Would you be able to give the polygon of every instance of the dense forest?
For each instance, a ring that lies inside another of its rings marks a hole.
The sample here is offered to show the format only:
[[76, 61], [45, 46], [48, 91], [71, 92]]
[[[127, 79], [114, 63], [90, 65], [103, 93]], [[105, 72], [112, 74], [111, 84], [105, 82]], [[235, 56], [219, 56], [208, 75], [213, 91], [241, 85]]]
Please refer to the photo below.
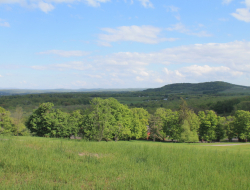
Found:
[[[234, 85], [222, 82], [210, 82], [212, 83], [188, 84], [174, 84], [165, 86], [159, 89], [152, 89], [134, 92], [91, 92], [49, 93], [20, 95], [0, 96], [0, 123], [1, 127], [0, 134], [25, 135], [30, 135], [52, 137], [61, 137], [80, 136], [89, 140], [116, 140], [141, 139], [150, 138], [154, 140], [174, 140], [186, 142], [208, 141], [219, 140], [226, 138], [230, 139], [236, 136], [240, 139], [245, 140], [249, 138], [248, 129], [249, 128], [250, 94], [246, 91], [243, 93], [236, 92], [238, 88], [248, 90], [247, 87]], [[246, 129], [239, 129], [243, 118]], [[206, 93], [212, 89], [213, 93]], [[150, 130], [150, 136], [146, 135]], [[227, 91], [229, 93], [221, 93]]]
[[26, 121], [22, 121], [22, 110], [19, 106], [15, 112], [15, 117], [11, 118], [9, 112], [2, 108], [0, 110], [0, 134], [9, 135], [31, 135], [43, 137], [61, 137], [65, 138], [74, 137], [83, 138], [87, 140], [95, 140], [99, 141], [104, 140], [108, 141], [113, 140], [117, 141], [120, 140], [142, 139], [151, 138], [153, 141], [158, 140], [164, 141], [169, 140], [181, 142], [216, 141], [226, 138], [230, 141], [233, 137], [237, 137], [241, 141], [247, 141], [250, 137], [250, 111], [239, 110], [235, 112], [234, 116], [223, 117], [219, 116], [212, 110], [201, 111], [197, 114], [191, 109], [187, 105], [186, 101], [182, 99], [178, 110], [174, 111], [170, 109], [161, 108], [157, 108], [154, 114], [149, 114], [144, 108], [130, 108], [126, 105], [121, 104], [114, 98], [103, 99], [99, 98], [93, 98], [87, 112], [83, 113], [79, 110], [69, 113], [53, 108], [53, 103], [43, 103], [30, 115]]

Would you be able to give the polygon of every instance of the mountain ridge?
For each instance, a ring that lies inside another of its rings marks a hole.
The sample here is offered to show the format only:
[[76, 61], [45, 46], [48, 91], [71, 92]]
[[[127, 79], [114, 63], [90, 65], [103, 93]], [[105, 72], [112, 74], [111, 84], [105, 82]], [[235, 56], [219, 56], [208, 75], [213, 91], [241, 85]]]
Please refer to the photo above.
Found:
[[166, 94], [181, 93], [208, 94], [222, 93], [233, 92], [237, 92], [237, 93], [249, 91], [250, 93], [250, 87], [241, 85], [237, 85], [226, 82], [220, 81], [211, 81], [213, 82], [193, 83], [176, 83], [163, 86], [164, 87], [148, 89], [141, 92], [148, 93], [164, 93]]

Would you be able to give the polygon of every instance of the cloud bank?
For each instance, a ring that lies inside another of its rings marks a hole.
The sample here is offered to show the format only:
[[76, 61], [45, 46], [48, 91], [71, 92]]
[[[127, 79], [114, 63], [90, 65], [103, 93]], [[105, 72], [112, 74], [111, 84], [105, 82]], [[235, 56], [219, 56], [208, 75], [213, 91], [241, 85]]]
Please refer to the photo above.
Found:
[[[0, 0], [0, 4], [18, 4], [22, 6], [23, 7], [37, 8], [46, 13], [47, 13], [55, 9], [55, 5], [61, 3], [68, 3], [66, 4], [75, 3], [79, 3], [79, 2], [87, 4], [88, 6], [95, 7], [99, 7], [103, 3], [111, 2], [111, 0]], [[154, 8], [154, 7], [150, 0], [138, 0], [142, 5], [143, 7], [148, 8]], [[131, 0], [131, 4], [133, 4], [133, 0]]]
[[[217, 43], [197, 44], [186, 46], [181, 46], [173, 48], [169, 48], [156, 52], [147, 53], [129, 52], [121, 52], [115, 53], [105, 56], [92, 56], [86, 61], [79, 61], [67, 62], [60, 64], [55, 64], [43, 66], [33, 66], [32, 69], [40, 69], [64, 71], [81, 72], [80, 76], [84, 76], [87, 81], [92, 81], [91, 84], [94, 85], [94, 83], [108, 87], [107, 85], [116, 86], [128, 86], [132, 84], [138, 87], [142, 84], [150, 86], [159, 86], [164, 84], [180, 82], [201, 82], [215, 80], [232, 80], [241, 77], [247, 77], [250, 72], [249, 58], [250, 52], [250, 42], [238, 41], [227, 43]], [[158, 65], [156, 70], [154, 65]], [[85, 85], [91, 85], [89, 83]]]

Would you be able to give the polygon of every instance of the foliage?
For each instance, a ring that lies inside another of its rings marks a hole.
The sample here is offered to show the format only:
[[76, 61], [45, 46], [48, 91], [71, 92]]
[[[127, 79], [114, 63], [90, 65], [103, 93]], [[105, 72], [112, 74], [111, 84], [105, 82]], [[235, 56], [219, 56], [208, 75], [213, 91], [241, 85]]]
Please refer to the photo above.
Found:
[[[51, 103], [44, 103], [40, 105], [38, 109], [34, 110], [33, 114], [31, 115], [26, 123], [26, 125], [31, 132], [35, 135], [43, 137], [43, 136], [48, 137], [68, 137], [72, 135], [77, 135], [78, 131], [77, 125], [78, 126], [77, 118], [74, 118], [67, 113], [65, 113], [57, 109], [56, 110], [51, 107], [55, 106]], [[73, 116], [77, 114], [78, 113], [73, 113]]]
[[239, 110], [250, 111], [250, 101], [243, 101], [241, 102], [235, 106], [235, 110]]
[[198, 136], [197, 132], [198, 132], [200, 126], [199, 119], [195, 113], [190, 109], [188, 107], [186, 101], [182, 99], [182, 103], [180, 104], [179, 113], [179, 117], [180, 133], [180, 141], [183, 142], [198, 142]]
[[193, 84], [189, 83], [179, 83], [167, 85], [160, 88], [144, 90], [143, 92], [152, 93], [168, 94], [173, 93], [184, 93], [189, 92], [187, 93], [214, 94], [220, 92], [222, 92], [229, 89], [235, 88], [239, 88], [243, 89], [248, 87], [243, 86], [235, 85], [229, 83], [218, 81], [214, 82], [209, 82]]
[[99, 141], [103, 139], [108, 140], [115, 139], [116, 141], [119, 139], [127, 139], [131, 138], [131, 128], [134, 136], [139, 134], [135, 134], [135, 128], [138, 129], [136, 125], [140, 125], [141, 120], [137, 123], [131, 121], [132, 117], [130, 109], [125, 105], [120, 104], [117, 100], [113, 98], [105, 99], [98, 98], [94, 98], [91, 102], [92, 108], [92, 112], [85, 116], [83, 123], [84, 127], [83, 128], [85, 134], [87, 138], [91, 139], [95, 139]]
[[225, 117], [223, 117], [217, 116], [217, 122], [218, 120], [217, 124], [215, 128], [216, 138], [215, 137], [216, 141], [220, 142], [219, 141], [224, 138], [225, 138], [226, 134], [226, 129], [225, 129], [227, 122]]
[[153, 140], [154, 142], [157, 139], [164, 140], [163, 131], [163, 123], [161, 118], [157, 115], [151, 115], [149, 119], [150, 136]]
[[216, 134], [215, 130], [218, 122], [216, 113], [215, 112], [211, 110], [206, 110], [208, 111], [200, 111], [198, 115], [200, 120], [200, 126], [199, 133], [200, 139], [207, 141], [211, 141], [215, 139], [216, 139]]
[[250, 113], [249, 111], [239, 110], [237, 112], [236, 110], [234, 124], [236, 134], [239, 136], [237, 137], [243, 140], [247, 140], [250, 136]]
[[141, 108], [131, 108], [131, 137], [135, 139], [146, 138], [147, 136], [147, 128], [149, 115], [147, 111], [145, 109]]
[[169, 138], [174, 139], [178, 139], [180, 138], [179, 134], [180, 136], [179, 118], [179, 113], [177, 111], [173, 111], [169, 109], [166, 109], [165, 112], [164, 125], [164, 129], [163, 129], [167, 136], [169, 136]]
[[4, 108], [0, 107], [0, 134], [7, 135], [11, 135], [16, 131], [15, 124], [14, 126], [13, 120], [10, 116], [10, 112], [6, 111]]
[[225, 131], [226, 135], [230, 142], [231, 140], [232, 142], [232, 138], [235, 137], [236, 137], [236, 130], [234, 125], [234, 121], [235, 117], [229, 116], [227, 117], [226, 118], [225, 127]]

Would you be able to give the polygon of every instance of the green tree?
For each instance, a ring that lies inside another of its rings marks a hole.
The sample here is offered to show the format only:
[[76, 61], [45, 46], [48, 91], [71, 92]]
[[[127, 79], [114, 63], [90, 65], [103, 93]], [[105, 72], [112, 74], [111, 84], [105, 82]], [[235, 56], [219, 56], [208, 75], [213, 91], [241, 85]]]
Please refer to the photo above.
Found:
[[113, 98], [109, 98], [108, 100], [111, 108], [111, 113], [114, 118], [112, 125], [112, 132], [114, 136], [115, 141], [117, 141], [120, 139], [127, 139], [131, 138], [131, 129], [130, 131], [131, 123], [131, 112], [127, 105], [120, 104], [117, 100]]
[[199, 131], [200, 139], [203, 140], [207, 141], [211, 141], [216, 139], [216, 134], [215, 130], [218, 123], [218, 121], [217, 116], [215, 112], [211, 110], [206, 110], [208, 111], [200, 111], [198, 115], [200, 120], [200, 126]]
[[217, 122], [218, 120], [216, 127], [215, 126], [216, 139], [219, 143], [221, 139], [225, 138], [226, 134], [226, 130], [225, 127], [226, 129], [226, 124], [227, 122], [225, 117], [223, 117], [217, 116]]
[[164, 141], [167, 136], [166, 132], [165, 128], [166, 129], [165, 125], [166, 123], [167, 115], [169, 110], [167, 110], [164, 108], [159, 108], [155, 111], [154, 115], [156, 119], [157, 117], [158, 121], [157, 120], [158, 124], [159, 127], [158, 128], [157, 134], [158, 132], [158, 137], [159, 139]]
[[237, 110], [235, 114], [234, 127], [236, 134], [238, 135], [239, 141], [243, 140], [247, 142], [247, 140], [250, 136], [250, 113], [249, 111]]
[[154, 142], [156, 138], [157, 139], [163, 140], [160, 132], [163, 128], [162, 122], [160, 117], [159, 116], [151, 115], [149, 120], [150, 136], [153, 140]]
[[146, 138], [147, 136], [147, 128], [149, 116], [149, 114], [145, 109], [141, 108], [132, 108], [131, 111], [131, 137], [135, 139]]
[[72, 131], [71, 126], [70, 126], [68, 121], [70, 115], [57, 109], [51, 109], [54, 105], [51, 103], [42, 103], [44, 104], [40, 104], [39, 108], [35, 110], [34, 111], [26, 123], [27, 128], [34, 134], [38, 136], [53, 137], [70, 137], [72, 133], [72, 132], [75, 133], [75, 131]]
[[83, 123], [82, 124], [83, 120], [83, 115], [81, 115], [81, 111], [79, 110], [77, 110], [75, 111], [69, 115], [68, 121], [68, 125], [70, 126], [69, 130], [70, 128], [70, 134], [76, 136], [81, 135], [79, 134], [80, 132], [80, 128], [82, 127]]
[[186, 102], [181, 98], [182, 101], [180, 105], [179, 112], [178, 110], [179, 116], [179, 133], [180, 131], [179, 140], [182, 142], [198, 142], [198, 134], [197, 134], [199, 127], [199, 120], [197, 116], [193, 111], [194, 110], [189, 109]]
[[231, 116], [227, 116], [229, 117], [226, 117], [225, 130], [226, 135], [230, 142], [232, 142], [232, 138], [236, 136], [236, 132], [234, 126], [234, 121], [235, 117]]
[[130, 109], [125, 105], [120, 104], [116, 99], [112, 98], [104, 99], [98, 98], [94, 98], [91, 102], [91, 111], [88, 115], [84, 116], [83, 123], [84, 126], [83, 129], [86, 138], [100, 141], [103, 139], [108, 140], [115, 139], [116, 142], [120, 139], [127, 139], [131, 138], [131, 121], [132, 115]]
[[12, 135], [16, 130], [14, 123], [13, 125], [13, 120], [10, 116], [10, 112], [5, 110], [4, 108], [0, 107], [0, 134], [7, 135]]
[[179, 124], [179, 113], [177, 111], [173, 111], [169, 109], [166, 109], [165, 114], [164, 124], [163, 129], [165, 132], [167, 136], [173, 140], [176, 139], [176, 140], [180, 139], [180, 135], [181, 131]]
[[26, 127], [24, 123], [23, 113], [23, 109], [22, 108], [18, 106], [13, 114], [13, 122], [15, 126], [14, 136], [15, 135], [20, 136], [18, 135], [26, 136], [30, 135], [30, 133], [28, 129]]

